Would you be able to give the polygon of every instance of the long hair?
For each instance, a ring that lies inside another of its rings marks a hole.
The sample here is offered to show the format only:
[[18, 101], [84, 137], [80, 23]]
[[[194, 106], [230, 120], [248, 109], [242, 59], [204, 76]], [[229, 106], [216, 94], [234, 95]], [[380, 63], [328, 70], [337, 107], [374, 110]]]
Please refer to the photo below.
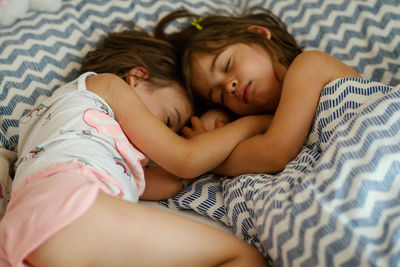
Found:
[[[303, 47], [299, 46], [282, 21], [271, 12], [265, 9], [257, 8], [251, 8], [242, 16], [209, 15], [204, 17], [182, 10], [172, 12], [158, 22], [154, 29], [154, 36], [169, 42], [174, 46], [181, 61], [180, 67], [183, 75], [185, 85], [194, 95], [192, 69], [193, 59], [192, 57], [194, 53], [204, 53], [216, 54], [227, 46], [238, 43], [246, 43], [244, 44], [256, 43], [264, 47], [271, 57], [276, 59], [283, 65], [287, 67], [291, 64], [295, 57], [302, 52]], [[166, 29], [169, 23], [184, 18], [195, 20], [195, 25], [189, 24], [178, 31], [167, 33]], [[248, 28], [253, 25], [257, 25], [267, 28], [271, 33], [271, 39], [269, 40], [260, 34], [249, 31]]]
[[110, 33], [105, 37], [97, 48], [87, 54], [82, 63], [81, 72], [92, 71], [99, 73], [112, 73], [124, 78], [129, 70], [135, 67], [144, 67], [149, 73], [149, 81], [155, 83], [160, 83], [165, 81], [182, 83], [182, 76], [178, 67], [177, 55], [173, 46], [168, 42], [153, 37], [143, 30], [135, 29], [131, 29], [120, 32]]

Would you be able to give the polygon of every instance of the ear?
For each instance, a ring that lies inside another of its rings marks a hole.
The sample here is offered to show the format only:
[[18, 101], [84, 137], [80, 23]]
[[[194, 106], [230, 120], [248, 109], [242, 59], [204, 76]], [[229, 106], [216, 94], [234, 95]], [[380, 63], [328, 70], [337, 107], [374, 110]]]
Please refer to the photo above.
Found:
[[248, 27], [248, 29], [250, 32], [257, 33], [263, 35], [268, 39], [270, 40], [271, 38], [271, 34], [270, 30], [264, 27], [257, 25], [252, 25]]
[[140, 82], [147, 79], [149, 76], [148, 70], [143, 67], [135, 67], [126, 73], [126, 82], [133, 88], [137, 86], [139, 82]]

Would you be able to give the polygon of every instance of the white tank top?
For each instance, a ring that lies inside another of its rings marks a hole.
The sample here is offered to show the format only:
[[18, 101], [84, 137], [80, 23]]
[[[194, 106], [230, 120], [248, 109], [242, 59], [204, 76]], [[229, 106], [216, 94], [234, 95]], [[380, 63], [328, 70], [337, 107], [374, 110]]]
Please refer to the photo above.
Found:
[[18, 159], [16, 163], [16, 172], [13, 184], [13, 190], [30, 175], [39, 170], [55, 163], [77, 160], [88, 165], [90, 167], [108, 173], [118, 182], [120, 186], [108, 183], [111, 189], [118, 195], [127, 200], [136, 202], [144, 190], [145, 184], [143, 166], [148, 163], [147, 157], [134, 147], [129, 141], [114, 118], [113, 112], [105, 100], [96, 94], [87, 90], [85, 81], [88, 76], [97, 74], [88, 72], [82, 75], [77, 79], [57, 89], [52, 96], [44, 101], [36, 108], [21, 118], [19, 126]]

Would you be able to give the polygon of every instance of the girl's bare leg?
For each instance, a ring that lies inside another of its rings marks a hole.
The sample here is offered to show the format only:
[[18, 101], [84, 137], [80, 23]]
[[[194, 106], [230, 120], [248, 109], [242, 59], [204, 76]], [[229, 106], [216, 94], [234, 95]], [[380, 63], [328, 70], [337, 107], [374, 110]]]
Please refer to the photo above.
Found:
[[26, 260], [34, 266], [158, 266], [204, 266], [267, 266], [261, 254], [254, 248], [234, 236], [209, 226], [172, 213], [137, 204], [127, 202], [100, 192], [95, 202], [90, 209], [77, 220], [53, 236], [28, 256]]

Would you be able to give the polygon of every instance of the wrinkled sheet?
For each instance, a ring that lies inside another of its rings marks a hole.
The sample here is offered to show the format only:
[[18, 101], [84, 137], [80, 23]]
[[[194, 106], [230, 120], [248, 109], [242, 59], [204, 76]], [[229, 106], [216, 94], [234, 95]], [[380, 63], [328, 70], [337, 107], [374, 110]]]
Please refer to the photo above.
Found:
[[269, 261], [278, 266], [397, 266], [400, 260], [400, 85], [396, 88], [361, 79], [338, 79], [327, 85], [322, 91], [318, 108], [308, 139], [297, 157], [287, 165], [283, 171], [275, 175], [261, 174], [251, 174], [230, 178], [208, 174], [201, 177], [188, 188], [173, 198], [163, 202], [166, 206], [179, 209], [190, 209], [231, 226], [236, 235], [259, 249]]

